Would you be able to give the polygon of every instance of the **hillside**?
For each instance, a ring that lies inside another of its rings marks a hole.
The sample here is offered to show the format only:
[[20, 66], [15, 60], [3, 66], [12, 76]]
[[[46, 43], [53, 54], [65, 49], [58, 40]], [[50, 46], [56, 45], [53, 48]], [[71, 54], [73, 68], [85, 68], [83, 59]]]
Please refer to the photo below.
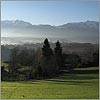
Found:
[[36, 38], [34, 37], [43, 38], [51, 38], [53, 37], [58, 38], [62, 38], [60, 39], [67, 38], [65, 39], [71, 41], [75, 42], [96, 43], [98, 43], [99, 39], [99, 22], [94, 21], [78, 22], [68, 23], [61, 25], [57, 26], [45, 25], [41, 24], [39, 25], [35, 25], [25, 21], [19, 20], [4, 20], [2, 21], [1, 22], [1, 28], [2, 28], [1, 32], [1, 36], [4, 37], [6, 36], [11, 37], [32, 37]]

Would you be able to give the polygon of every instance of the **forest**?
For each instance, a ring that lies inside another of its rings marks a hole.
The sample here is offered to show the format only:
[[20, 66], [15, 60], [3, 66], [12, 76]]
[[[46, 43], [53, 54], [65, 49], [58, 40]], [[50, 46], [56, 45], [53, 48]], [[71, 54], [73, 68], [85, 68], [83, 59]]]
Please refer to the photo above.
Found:
[[1, 80], [4, 81], [22, 81], [34, 79], [45, 79], [61, 75], [65, 71], [69, 73], [73, 73], [74, 68], [91, 67], [99, 66], [99, 46], [98, 44], [84, 43], [59, 43], [61, 42], [57, 40], [57, 42], [56, 43], [52, 43], [46, 38], [43, 43], [32, 44], [14, 45], [2, 45], [1, 48], [1, 56], [2, 60], [1, 73]]

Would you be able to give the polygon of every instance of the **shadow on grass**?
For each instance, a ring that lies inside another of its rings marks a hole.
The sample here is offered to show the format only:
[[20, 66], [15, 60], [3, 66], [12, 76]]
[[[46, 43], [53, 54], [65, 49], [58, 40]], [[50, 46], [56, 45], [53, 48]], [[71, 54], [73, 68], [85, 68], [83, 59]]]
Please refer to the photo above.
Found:
[[18, 81], [19, 83], [30, 84], [36, 84], [42, 81], [40, 80], [29, 80], [25, 81]]
[[98, 79], [98, 75], [93, 75], [95, 74], [91, 75], [80, 75], [78, 74], [74, 75], [76, 74], [68, 75], [67, 74], [63, 76], [58, 77], [61, 79], [68, 80], [85, 80]]
[[59, 79], [55, 80], [56, 79], [52, 80], [54, 79], [50, 80], [48, 80], [46, 81], [52, 82], [56, 84], [66, 84], [70, 83], [70, 85], [75, 84], [73, 85], [77, 85], [81, 84], [79, 85], [86, 83], [96, 83], [93, 81], [94, 82], [88, 81], [84, 80], [86, 81], [73, 80], [63, 80]]
[[71, 73], [76, 74], [96, 74], [97, 73], [98, 75], [99, 71], [100, 70], [73, 70], [73, 72]]
[[72, 70], [74, 71], [70, 73], [68, 72], [64, 72], [64, 74], [58, 77], [56, 77], [52, 79], [47, 79], [47, 81], [52, 82], [56, 84], [63, 84], [61, 83], [65, 84], [68, 84], [73, 85], [71, 84], [78, 85], [85, 84], [86, 82], [87, 86], [89, 84], [96, 83], [98, 82], [93, 80], [95, 79], [99, 79], [99, 70]]
[[11, 80], [13, 81], [9, 80], [11, 81], [7, 80], [9, 81], [3, 81], [5, 82], [9, 82], [13, 83], [12, 82], [14, 83], [18, 82], [16, 83], [28, 84], [36, 84], [42, 81], [40, 80], [32, 79], [34, 80], [29, 80], [19, 81], [15, 81]]
[[70, 73], [65, 71], [63, 71], [63, 73], [57, 76], [50, 79], [43, 79], [39, 80], [35, 79], [22, 81], [5, 81], [8, 82], [15, 82], [27, 84], [36, 84], [40, 82], [42, 81], [40, 80], [44, 80], [48, 82], [52, 82], [58, 84], [63, 84], [61, 83], [65, 84], [63, 83], [67, 84], [65, 83], [76, 84], [76, 85], [79, 84], [77, 85], [84, 83], [91, 83], [87, 80], [99, 79], [99, 70], [74, 70]]
[[[76, 74], [75, 76], [65, 76], [62, 78], [61, 76], [60, 78], [55, 78], [55, 79], [48, 79], [45, 81], [52, 82], [53, 84], [67, 84], [67, 85], [90, 85], [90, 84], [94, 84], [97, 83], [97, 81], [95, 81], [91, 79], [99, 79], [99, 77], [98, 76], [77, 76]], [[99, 81], [98, 82], [99, 82]]]
[[47, 79], [47, 81], [54, 81], [63, 82], [67, 82], [67, 80], [88, 80], [95, 79], [99, 79], [99, 77], [97, 76], [91, 75], [93, 76], [85, 75], [76, 75], [72, 74], [74, 75], [68, 75], [67, 77], [67, 74], [63, 76], [60, 76], [58, 79], [57, 77], [54, 79]]

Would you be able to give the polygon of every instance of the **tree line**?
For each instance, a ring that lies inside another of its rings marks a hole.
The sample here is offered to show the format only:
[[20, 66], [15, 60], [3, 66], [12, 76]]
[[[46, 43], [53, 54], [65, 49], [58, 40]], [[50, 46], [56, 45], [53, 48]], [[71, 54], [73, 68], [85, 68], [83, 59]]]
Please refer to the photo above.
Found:
[[[62, 51], [61, 43], [58, 40], [55, 44], [55, 47], [53, 51], [51, 47], [50, 48], [50, 44], [47, 38], [44, 41], [43, 47], [36, 50], [32, 49], [24, 48], [19, 48], [18, 46], [14, 48], [11, 50], [10, 59], [7, 61], [5, 62], [8, 64], [7, 69], [7, 71], [5, 71], [2, 65], [2, 77], [1, 75], [2, 80], [22, 80], [37, 79], [41, 79], [55, 76], [60, 74], [62, 70], [67, 70], [71, 72], [75, 67], [77, 67], [81, 66], [81, 59], [76, 53], [68, 54], [64, 54]], [[97, 55], [95, 54], [94, 54], [95, 56]]]

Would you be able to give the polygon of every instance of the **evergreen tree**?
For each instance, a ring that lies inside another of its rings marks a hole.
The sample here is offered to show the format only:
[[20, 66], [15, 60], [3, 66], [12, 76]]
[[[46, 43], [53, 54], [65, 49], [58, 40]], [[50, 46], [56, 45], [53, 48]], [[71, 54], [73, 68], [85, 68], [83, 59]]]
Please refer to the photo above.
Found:
[[44, 58], [45, 56], [48, 60], [53, 54], [52, 49], [51, 50], [50, 45], [48, 40], [47, 37], [44, 41], [44, 44], [42, 50]]
[[57, 41], [56, 44], [56, 46], [54, 50], [55, 56], [55, 64], [57, 68], [58, 71], [60, 71], [60, 69], [61, 69], [63, 64], [62, 53], [62, 49], [61, 45], [59, 41]]
[[46, 76], [51, 76], [49, 75], [53, 73], [53, 64], [52, 60], [53, 56], [53, 52], [51, 48], [50, 49], [50, 45], [48, 40], [47, 37], [44, 41], [44, 44], [42, 49], [43, 57], [42, 61], [43, 71], [43, 75]]
[[61, 45], [59, 41], [57, 41], [56, 43], [55, 52], [56, 57], [57, 56], [61, 56], [62, 54], [62, 49]]

